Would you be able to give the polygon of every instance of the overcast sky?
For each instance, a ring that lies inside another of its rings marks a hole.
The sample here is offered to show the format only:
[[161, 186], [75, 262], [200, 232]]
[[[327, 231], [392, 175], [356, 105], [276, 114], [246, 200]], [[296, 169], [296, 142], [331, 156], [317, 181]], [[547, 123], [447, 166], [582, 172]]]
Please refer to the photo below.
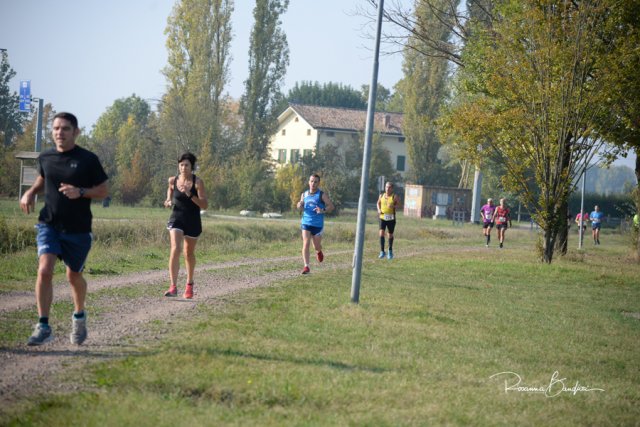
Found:
[[[164, 30], [175, 0], [0, 0], [0, 47], [8, 50], [10, 64], [17, 74], [11, 85], [19, 92], [19, 80], [30, 80], [32, 95], [52, 104], [55, 110], [75, 112], [84, 128], [90, 129], [98, 118], [115, 100], [135, 94], [150, 101], [160, 98], [166, 89], [166, 81], [161, 72], [167, 61]], [[290, 61], [284, 87], [286, 93], [296, 82], [310, 81], [343, 83], [359, 90], [361, 85], [370, 83], [373, 64], [373, 40], [362, 36], [366, 18], [352, 14], [357, 7], [367, 7], [367, 0], [291, 0], [288, 10], [282, 18], [290, 49]], [[233, 21], [231, 80], [226, 92], [236, 99], [241, 96], [248, 69], [249, 36], [253, 22], [253, 0], [236, 0]], [[378, 81], [390, 90], [402, 76], [402, 58], [398, 55], [380, 57]], [[622, 162], [633, 167], [635, 155]]]

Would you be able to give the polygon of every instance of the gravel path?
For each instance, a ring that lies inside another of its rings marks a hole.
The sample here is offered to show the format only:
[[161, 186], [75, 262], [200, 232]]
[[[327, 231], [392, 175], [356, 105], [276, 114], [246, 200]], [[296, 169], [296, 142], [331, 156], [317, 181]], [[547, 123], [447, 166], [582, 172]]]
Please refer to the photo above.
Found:
[[[25, 342], [9, 348], [0, 348], [0, 416], [4, 407], [39, 392], [60, 392], [73, 391], [81, 382], [75, 385], [61, 381], [59, 373], [86, 364], [124, 356], [138, 351], [142, 346], [161, 338], [157, 325], [151, 328], [150, 322], [161, 319], [169, 323], [183, 318], [199, 304], [213, 304], [222, 296], [249, 289], [264, 286], [298, 276], [299, 270], [289, 268], [289, 264], [299, 262], [299, 256], [250, 259], [196, 267], [195, 299], [166, 298], [156, 294], [135, 298], [103, 297], [93, 304], [99, 306], [104, 315], [93, 317], [89, 308], [88, 339], [81, 347], [69, 343], [70, 323], [66, 328], [54, 328], [54, 341], [42, 346], [28, 347]], [[167, 280], [167, 270], [142, 272], [97, 279], [89, 279], [89, 294], [95, 293], [99, 290], [156, 284]], [[0, 300], [0, 312], [35, 309], [34, 293], [30, 291], [5, 293]], [[345, 261], [351, 250], [327, 254], [336, 257], [313, 270], [350, 268]], [[54, 283], [54, 302], [71, 301], [70, 287], [65, 283]]]

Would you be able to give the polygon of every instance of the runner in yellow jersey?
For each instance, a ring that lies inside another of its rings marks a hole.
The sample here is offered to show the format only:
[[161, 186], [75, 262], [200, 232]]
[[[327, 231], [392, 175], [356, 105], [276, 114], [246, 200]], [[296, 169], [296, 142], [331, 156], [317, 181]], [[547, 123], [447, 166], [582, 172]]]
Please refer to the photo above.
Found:
[[[385, 184], [385, 192], [380, 195], [377, 204], [377, 208], [380, 223], [379, 228], [380, 244], [381, 250], [379, 256], [380, 260], [386, 256], [389, 260], [393, 259], [393, 250], [394, 232], [396, 221], [396, 211], [399, 205], [399, 197], [393, 193], [393, 185], [390, 181]], [[388, 242], [388, 253], [385, 253], [385, 229], [387, 230]]]

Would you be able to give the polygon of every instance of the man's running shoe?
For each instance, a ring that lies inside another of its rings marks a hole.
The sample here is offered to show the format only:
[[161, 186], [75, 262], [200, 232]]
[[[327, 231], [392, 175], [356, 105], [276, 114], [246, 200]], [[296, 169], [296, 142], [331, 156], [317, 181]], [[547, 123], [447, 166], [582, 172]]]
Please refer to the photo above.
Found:
[[302, 271], [301, 274], [308, 274], [310, 273], [310, 269], [309, 266], [305, 266]]
[[390, 260], [394, 258], [394, 256], [392, 250], [389, 250], [387, 255], [387, 259]]
[[36, 346], [44, 344], [53, 340], [54, 336], [53, 337], [52, 329], [49, 325], [38, 323], [35, 328], [33, 333], [28, 340], [27, 345], [32, 346]]
[[192, 299], [194, 294], [193, 293], [193, 284], [187, 284], [185, 288], [184, 295], [182, 296], [186, 299]]
[[318, 251], [316, 255], [318, 262], [322, 263], [324, 258], [323, 252], [322, 251]]
[[381, 251], [378, 257], [379, 259], [383, 259], [385, 256], [386, 255], [384, 251]]
[[173, 297], [177, 296], [177, 288], [176, 286], [172, 284], [169, 289], [169, 290], [165, 292], [164, 296], [167, 297]]
[[86, 321], [87, 317], [86, 312], [82, 318], [77, 318], [74, 316], [72, 316], [72, 331], [70, 335], [70, 340], [72, 344], [80, 345], [86, 340], [87, 336]]

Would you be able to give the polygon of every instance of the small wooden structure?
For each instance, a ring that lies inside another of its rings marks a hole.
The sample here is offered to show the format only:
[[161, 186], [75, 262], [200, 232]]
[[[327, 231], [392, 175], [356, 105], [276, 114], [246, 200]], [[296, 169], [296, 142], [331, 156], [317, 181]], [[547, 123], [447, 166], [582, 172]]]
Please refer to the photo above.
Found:
[[455, 215], [455, 219], [464, 218], [469, 218], [471, 209], [472, 199], [472, 190], [448, 187], [415, 185], [407, 184], [405, 187], [405, 192], [404, 215], [417, 218], [429, 217], [435, 219], [448, 219], [453, 220]]
[[16, 153], [15, 157], [20, 160], [21, 167], [20, 168], [20, 175], [19, 198], [23, 197], [22, 196], [22, 191], [24, 186], [31, 186], [35, 181], [38, 175], [36, 164], [36, 160], [40, 154], [39, 152], [34, 152], [20, 151]]

